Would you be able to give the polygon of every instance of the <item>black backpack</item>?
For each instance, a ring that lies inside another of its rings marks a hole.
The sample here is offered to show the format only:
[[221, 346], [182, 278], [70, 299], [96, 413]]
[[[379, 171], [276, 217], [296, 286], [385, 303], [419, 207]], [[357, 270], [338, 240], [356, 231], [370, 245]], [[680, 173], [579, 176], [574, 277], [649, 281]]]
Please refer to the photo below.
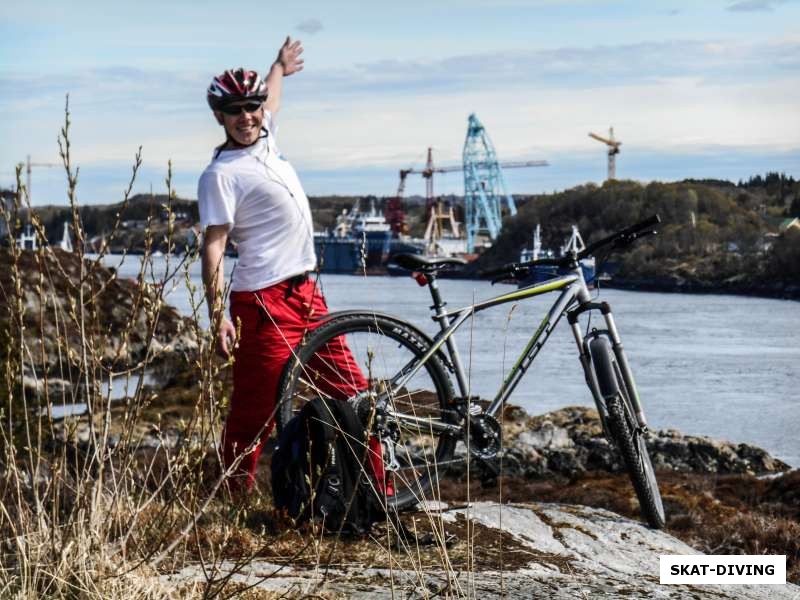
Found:
[[316, 398], [306, 404], [297, 415], [288, 422], [281, 432], [271, 463], [272, 490], [275, 507], [284, 510], [299, 524], [310, 519], [321, 521], [328, 531], [361, 534], [369, 532], [373, 523], [386, 517], [382, 500], [376, 492], [367, 455], [367, 432], [347, 401], [326, 401]]

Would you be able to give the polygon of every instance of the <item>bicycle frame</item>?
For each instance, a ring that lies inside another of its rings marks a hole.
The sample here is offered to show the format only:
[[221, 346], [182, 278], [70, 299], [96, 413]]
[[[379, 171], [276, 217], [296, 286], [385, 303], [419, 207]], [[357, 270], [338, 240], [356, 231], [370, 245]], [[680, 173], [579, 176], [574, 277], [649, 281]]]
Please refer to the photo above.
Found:
[[[560, 290], [560, 294], [548, 311], [501, 385], [499, 390], [484, 412], [494, 417], [508, 399], [539, 353], [557, 324], [565, 314], [569, 314], [569, 320], [585, 376], [603, 422], [607, 413], [591, 363], [588, 343], [580, 329], [577, 317], [585, 311], [600, 309], [606, 322], [606, 330], [594, 330], [591, 335], [608, 335], [619, 366], [628, 388], [633, 391], [630, 400], [634, 414], [641, 428], [646, 429], [646, 423], [633, 379], [609, 305], [605, 303], [593, 303], [579, 265], [571, 273], [494, 297], [450, 312], [446, 311], [435, 276], [429, 278], [428, 285], [433, 301], [433, 319], [439, 323], [440, 331], [433, 339], [432, 344], [423, 357], [406, 365], [391, 382], [393, 390], [398, 390], [408, 383], [432, 356], [446, 348], [461, 396], [468, 400], [470, 389], [453, 336], [464, 323], [478, 312], [496, 306]], [[462, 426], [433, 419], [394, 411], [391, 407], [387, 407], [388, 414], [404, 426], [426, 432], [450, 433], [456, 435], [462, 433]]]

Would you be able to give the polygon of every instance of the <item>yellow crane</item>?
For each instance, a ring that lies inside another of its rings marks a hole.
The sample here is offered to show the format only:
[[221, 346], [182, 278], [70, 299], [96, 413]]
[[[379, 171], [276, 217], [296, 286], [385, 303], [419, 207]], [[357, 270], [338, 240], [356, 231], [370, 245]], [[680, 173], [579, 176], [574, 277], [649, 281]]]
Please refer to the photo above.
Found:
[[619, 148], [622, 142], [614, 139], [613, 126], [609, 130], [609, 136], [606, 138], [594, 133], [589, 132], [588, 136], [607, 145], [608, 149], [607, 153], [608, 157], [608, 172], [607, 179], [612, 180], [616, 178], [615, 163], [616, 162], [615, 157], [620, 152]]

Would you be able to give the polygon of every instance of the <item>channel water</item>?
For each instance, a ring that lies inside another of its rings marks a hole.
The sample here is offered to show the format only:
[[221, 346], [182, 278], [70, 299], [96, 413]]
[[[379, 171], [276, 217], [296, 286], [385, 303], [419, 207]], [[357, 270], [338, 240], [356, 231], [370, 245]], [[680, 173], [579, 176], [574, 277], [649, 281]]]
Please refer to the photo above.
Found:
[[[693, 295], [640, 292], [603, 289], [599, 296], [611, 304], [651, 427], [677, 429], [681, 432], [758, 445], [794, 467], [800, 467], [800, 399], [797, 388], [800, 371], [800, 302], [725, 295]], [[491, 399], [555, 297], [549, 294], [515, 304], [506, 304], [484, 311], [463, 325], [456, 337], [465, 366], [469, 371], [472, 393]], [[510, 399], [534, 415], [570, 405], [594, 406], [578, 361], [574, 341], [566, 321], [562, 320]], [[429, 317], [430, 293], [409, 277], [326, 275], [319, 278], [330, 310], [366, 308], [402, 316], [433, 336], [437, 328]], [[508, 286], [473, 280], [442, 280], [440, 288], [451, 310], [509, 290]], [[190, 292], [180, 280], [169, 292], [167, 300], [185, 315], [191, 314]], [[120, 257], [108, 257], [106, 263], [117, 268], [120, 277], [135, 277], [140, 263], [134, 256], [120, 264]], [[199, 263], [189, 269], [191, 283], [202, 289]], [[154, 258], [153, 273], [158, 278], [167, 258]], [[233, 261], [228, 260], [225, 268], [229, 274]], [[200, 320], [208, 323], [203, 308]]]

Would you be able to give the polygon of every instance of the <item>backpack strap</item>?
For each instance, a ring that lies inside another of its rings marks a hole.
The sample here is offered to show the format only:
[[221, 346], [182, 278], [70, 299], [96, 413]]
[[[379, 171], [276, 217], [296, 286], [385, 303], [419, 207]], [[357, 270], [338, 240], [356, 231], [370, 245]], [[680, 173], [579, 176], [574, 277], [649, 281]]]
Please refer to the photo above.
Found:
[[341, 461], [344, 457], [338, 456], [336, 441], [340, 433], [340, 426], [334, 413], [337, 402], [327, 402], [320, 398], [314, 398], [302, 409], [307, 412], [309, 432], [316, 431], [321, 433], [320, 437], [309, 436], [313, 439], [321, 439], [324, 447], [311, 450], [315, 452], [321, 452], [324, 466], [317, 486], [315, 503], [322, 515], [326, 516], [339, 508], [345, 501], [342, 490], [343, 478]]
[[273, 453], [271, 465], [272, 491], [275, 508], [286, 510], [293, 519], [301, 519], [307, 502], [310, 498], [311, 490], [306, 480], [306, 475], [308, 471], [307, 452], [307, 440], [305, 423], [299, 414], [288, 422], [281, 433], [277, 447]]

